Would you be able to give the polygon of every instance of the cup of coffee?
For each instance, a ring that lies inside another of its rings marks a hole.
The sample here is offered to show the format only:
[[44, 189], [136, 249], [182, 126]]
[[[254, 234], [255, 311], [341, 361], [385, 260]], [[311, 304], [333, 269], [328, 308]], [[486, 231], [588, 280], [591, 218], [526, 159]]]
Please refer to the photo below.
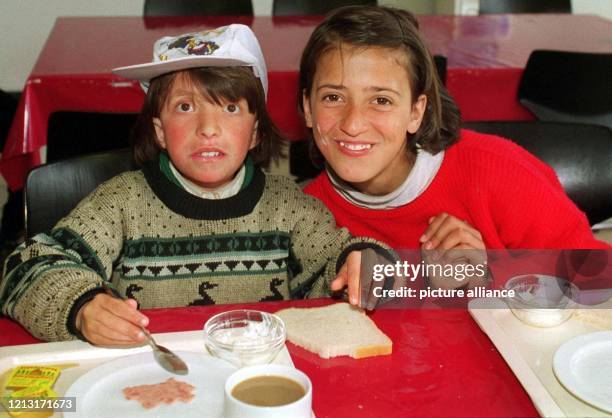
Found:
[[225, 384], [225, 418], [312, 418], [312, 385], [307, 375], [292, 367], [275, 364], [265, 364], [242, 368], [233, 373], [227, 380]]

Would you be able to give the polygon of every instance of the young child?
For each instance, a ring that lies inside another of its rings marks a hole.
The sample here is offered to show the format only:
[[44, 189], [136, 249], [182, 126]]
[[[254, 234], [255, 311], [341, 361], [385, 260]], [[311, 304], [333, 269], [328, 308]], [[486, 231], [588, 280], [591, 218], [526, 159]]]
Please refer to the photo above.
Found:
[[350, 6], [332, 13], [314, 30], [302, 55], [300, 74], [301, 109], [314, 138], [315, 148], [325, 159], [327, 170], [307, 186], [305, 192], [322, 200], [333, 213], [339, 226], [348, 227], [353, 234], [373, 237], [395, 248], [432, 250], [526, 248], [609, 248], [606, 244], [595, 239], [585, 216], [568, 198], [552, 169], [509, 140], [460, 129], [461, 120], [458, 108], [439, 81], [433, 61], [419, 33], [417, 19], [407, 11], [384, 7]]
[[[258, 166], [279, 155], [280, 140], [266, 110], [267, 75], [263, 56], [254, 34], [247, 26], [234, 24], [214, 30], [160, 39], [154, 44], [154, 62], [116, 69], [116, 74], [140, 81], [148, 93], [136, 128], [134, 155], [142, 170], [124, 173], [101, 185], [48, 234], [39, 234], [24, 244], [7, 260], [0, 298], [3, 313], [22, 323], [35, 337], [47, 340], [64, 340], [78, 336], [96, 344], [116, 346], [136, 343], [145, 340], [139, 326], [147, 326], [147, 319], [136, 307], [147, 308], [288, 299], [328, 295], [336, 274], [357, 286], [359, 281], [359, 252], [351, 251], [380, 246], [373, 240], [351, 238], [347, 231], [337, 229], [333, 218], [320, 202], [304, 194], [289, 178], [264, 174]], [[102, 283], [111, 283], [115, 290], [130, 299], [126, 302], [109, 295]]]

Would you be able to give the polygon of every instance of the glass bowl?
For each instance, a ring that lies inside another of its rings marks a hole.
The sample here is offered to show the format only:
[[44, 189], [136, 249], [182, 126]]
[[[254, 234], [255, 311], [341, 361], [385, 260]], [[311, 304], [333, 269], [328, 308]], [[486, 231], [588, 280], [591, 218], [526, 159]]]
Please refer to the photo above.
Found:
[[209, 319], [204, 326], [205, 342], [207, 350], [214, 356], [228, 361], [240, 367], [268, 363], [272, 361], [285, 344], [286, 335], [284, 322], [276, 315], [255, 310], [234, 310], [218, 314]]
[[514, 296], [506, 298], [506, 302], [515, 316], [523, 322], [529, 325], [543, 328], [556, 326], [568, 320], [574, 312], [579, 291], [577, 286], [565, 279], [553, 276], [537, 274], [514, 276], [505, 285], [506, 290], [514, 290]]

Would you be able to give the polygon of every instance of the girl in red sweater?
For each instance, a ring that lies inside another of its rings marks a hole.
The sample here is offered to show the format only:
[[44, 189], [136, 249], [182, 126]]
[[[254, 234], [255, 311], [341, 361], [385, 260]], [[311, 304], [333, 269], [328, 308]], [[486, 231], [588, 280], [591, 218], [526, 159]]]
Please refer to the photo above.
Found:
[[330, 15], [315, 29], [303, 52], [300, 70], [301, 109], [314, 139], [313, 151], [325, 160], [327, 170], [306, 187], [306, 192], [322, 200], [331, 210], [340, 226], [348, 227], [352, 234], [370, 236], [383, 241], [395, 248], [432, 249], [575, 248], [610, 248], [593, 237], [587, 218], [567, 197], [553, 170], [523, 149], [508, 140], [460, 129], [461, 120], [458, 108], [439, 80], [433, 61], [420, 35], [415, 17], [407, 11], [381, 7], [354, 6], [340, 9]]

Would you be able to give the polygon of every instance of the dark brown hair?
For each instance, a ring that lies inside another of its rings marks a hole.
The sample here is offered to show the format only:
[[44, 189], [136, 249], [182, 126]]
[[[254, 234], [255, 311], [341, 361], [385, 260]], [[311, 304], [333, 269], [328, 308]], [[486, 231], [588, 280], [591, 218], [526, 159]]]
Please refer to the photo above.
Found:
[[282, 148], [283, 140], [268, 113], [265, 100], [265, 94], [261, 83], [255, 76], [250, 67], [202, 67], [170, 73], [154, 78], [151, 82], [142, 108], [131, 136], [135, 162], [141, 166], [147, 162], [156, 160], [161, 150], [158, 143], [152, 119], [159, 117], [167, 97], [175, 80], [180, 75], [184, 75], [200, 89], [201, 93], [211, 101], [220, 105], [222, 99], [230, 101], [237, 101], [243, 98], [247, 101], [249, 112], [256, 115], [258, 124], [257, 131], [258, 144], [250, 151], [254, 164], [266, 165], [272, 160], [277, 160], [282, 154]]
[[418, 146], [429, 152], [434, 154], [449, 147], [458, 139], [461, 120], [459, 109], [439, 79], [434, 62], [420, 35], [418, 22], [413, 14], [405, 10], [376, 6], [347, 6], [331, 12], [322, 23], [318, 25], [312, 34], [303, 52], [300, 65], [298, 101], [299, 110], [303, 113], [302, 93], [310, 96], [313, 82], [319, 60], [328, 51], [335, 48], [350, 47], [361, 48], [378, 47], [404, 50], [406, 54], [405, 62], [414, 101], [423, 93], [427, 98], [427, 104], [421, 125], [416, 134], [407, 136], [409, 148], [412, 152], [416, 152]]

